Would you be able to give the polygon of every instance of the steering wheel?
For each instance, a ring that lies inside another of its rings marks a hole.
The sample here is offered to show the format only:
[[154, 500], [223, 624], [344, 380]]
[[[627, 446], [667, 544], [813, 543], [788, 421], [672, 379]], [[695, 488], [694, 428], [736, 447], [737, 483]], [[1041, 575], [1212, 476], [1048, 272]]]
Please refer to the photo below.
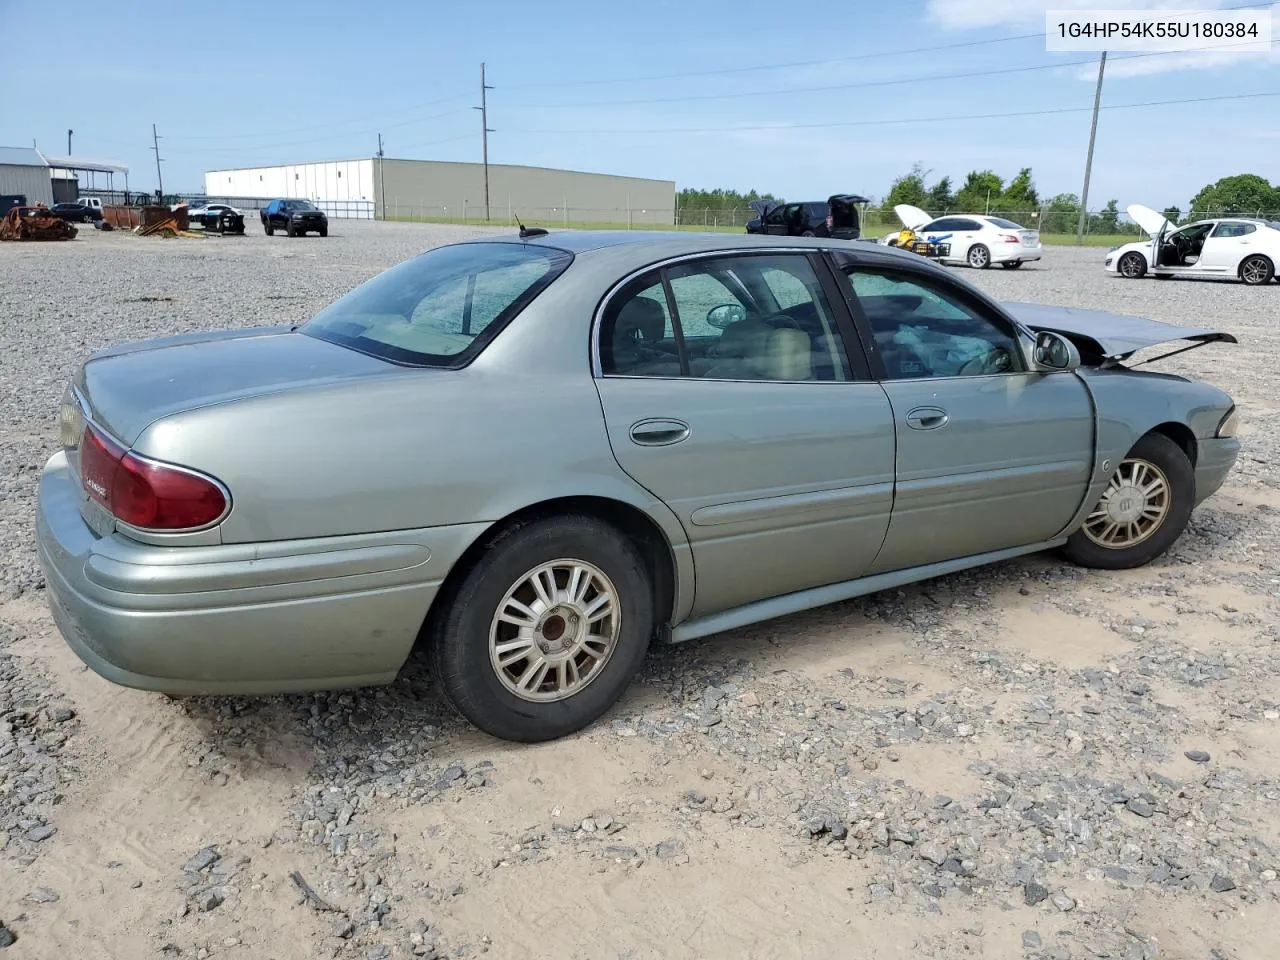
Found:
[[958, 371], [958, 375], [985, 375], [1006, 372], [1010, 367], [1010, 357], [1008, 352], [1005, 348], [996, 347], [965, 362]]

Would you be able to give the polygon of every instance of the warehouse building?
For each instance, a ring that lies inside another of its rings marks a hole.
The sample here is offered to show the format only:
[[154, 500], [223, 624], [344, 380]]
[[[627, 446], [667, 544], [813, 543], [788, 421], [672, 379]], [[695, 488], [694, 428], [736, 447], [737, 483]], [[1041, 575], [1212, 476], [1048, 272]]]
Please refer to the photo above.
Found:
[[16, 202], [31, 205], [40, 202], [50, 206], [54, 203], [53, 184], [49, 164], [37, 149], [21, 147], [0, 147], [0, 215]]
[[[483, 221], [486, 217], [484, 164], [374, 158], [212, 171], [205, 174], [205, 193], [209, 199], [224, 200], [240, 207], [256, 208], [275, 198], [306, 198], [335, 218], [453, 220]], [[515, 215], [526, 222], [670, 225], [675, 221], [675, 182], [519, 165], [488, 164], [488, 219], [509, 220]]]

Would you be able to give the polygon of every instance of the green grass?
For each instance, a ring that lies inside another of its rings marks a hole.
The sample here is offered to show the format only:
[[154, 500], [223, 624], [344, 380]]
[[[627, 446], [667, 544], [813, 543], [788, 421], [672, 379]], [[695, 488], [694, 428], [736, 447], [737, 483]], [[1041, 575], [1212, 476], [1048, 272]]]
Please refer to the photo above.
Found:
[[[550, 229], [598, 230], [675, 231], [687, 232], [744, 233], [744, 226], [690, 224], [677, 226], [658, 224], [625, 223], [596, 221], [575, 221], [527, 220], [525, 226], [538, 226]], [[491, 226], [516, 228], [516, 222], [504, 218], [495, 218], [488, 222], [474, 218], [464, 219], [405, 216], [386, 217], [391, 221], [478, 226]], [[1083, 246], [1110, 248], [1140, 239], [1139, 235], [1127, 234], [1085, 235]], [[884, 223], [869, 217], [863, 226], [863, 236], [879, 237], [899, 228], [900, 224]], [[1076, 234], [1041, 233], [1041, 241], [1044, 246], [1076, 246]]]

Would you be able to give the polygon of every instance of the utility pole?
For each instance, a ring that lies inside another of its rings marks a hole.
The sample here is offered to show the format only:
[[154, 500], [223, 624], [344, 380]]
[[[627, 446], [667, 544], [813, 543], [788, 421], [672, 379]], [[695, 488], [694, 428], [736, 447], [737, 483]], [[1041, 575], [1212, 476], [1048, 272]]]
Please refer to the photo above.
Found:
[[1077, 229], [1077, 245], [1083, 245], [1087, 214], [1088, 194], [1094, 148], [1106, 58], [1105, 49], [1100, 56], [1097, 84], [1092, 116], [1091, 130], [1087, 155], [1079, 218]]
[[156, 130], [156, 126], [153, 122], [153, 150], [155, 154], [159, 189], [161, 200], [163, 199], [163, 185], [161, 169], [161, 159], [158, 147], [158, 135]]
[[382, 202], [382, 219], [386, 220], [385, 211], [386, 204], [385, 185], [385, 180], [383, 172], [383, 159], [384, 155], [382, 134], [378, 133], [378, 149], [379, 185], [379, 190]]
[[69, 128], [67, 132], [68, 138], [68, 144], [67, 151], [69, 157], [72, 151], [72, 135], [74, 131]]
[[487, 134], [494, 131], [487, 127], [487, 102], [486, 91], [494, 88], [485, 84], [485, 63], [481, 63], [481, 105], [474, 108], [480, 111], [482, 115], [482, 141], [484, 176], [485, 219], [487, 223], [490, 219], [490, 199], [487, 142]]

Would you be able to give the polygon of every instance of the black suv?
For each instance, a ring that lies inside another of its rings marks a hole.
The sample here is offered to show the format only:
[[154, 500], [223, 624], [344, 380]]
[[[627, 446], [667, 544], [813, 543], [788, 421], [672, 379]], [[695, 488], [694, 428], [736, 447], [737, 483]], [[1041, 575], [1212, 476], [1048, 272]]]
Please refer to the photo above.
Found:
[[860, 221], [858, 205], [869, 202], [867, 198], [851, 194], [839, 194], [829, 197], [827, 201], [780, 203], [773, 201], [751, 201], [750, 206], [760, 215], [746, 223], [746, 233], [792, 236], [813, 236], [843, 239], [858, 239], [860, 235]]
[[327, 215], [305, 199], [275, 199], [259, 212], [265, 232], [268, 236], [273, 235], [275, 229], [284, 229], [288, 236], [303, 236], [309, 232], [316, 232], [322, 237], [326, 237], [328, 232]]

